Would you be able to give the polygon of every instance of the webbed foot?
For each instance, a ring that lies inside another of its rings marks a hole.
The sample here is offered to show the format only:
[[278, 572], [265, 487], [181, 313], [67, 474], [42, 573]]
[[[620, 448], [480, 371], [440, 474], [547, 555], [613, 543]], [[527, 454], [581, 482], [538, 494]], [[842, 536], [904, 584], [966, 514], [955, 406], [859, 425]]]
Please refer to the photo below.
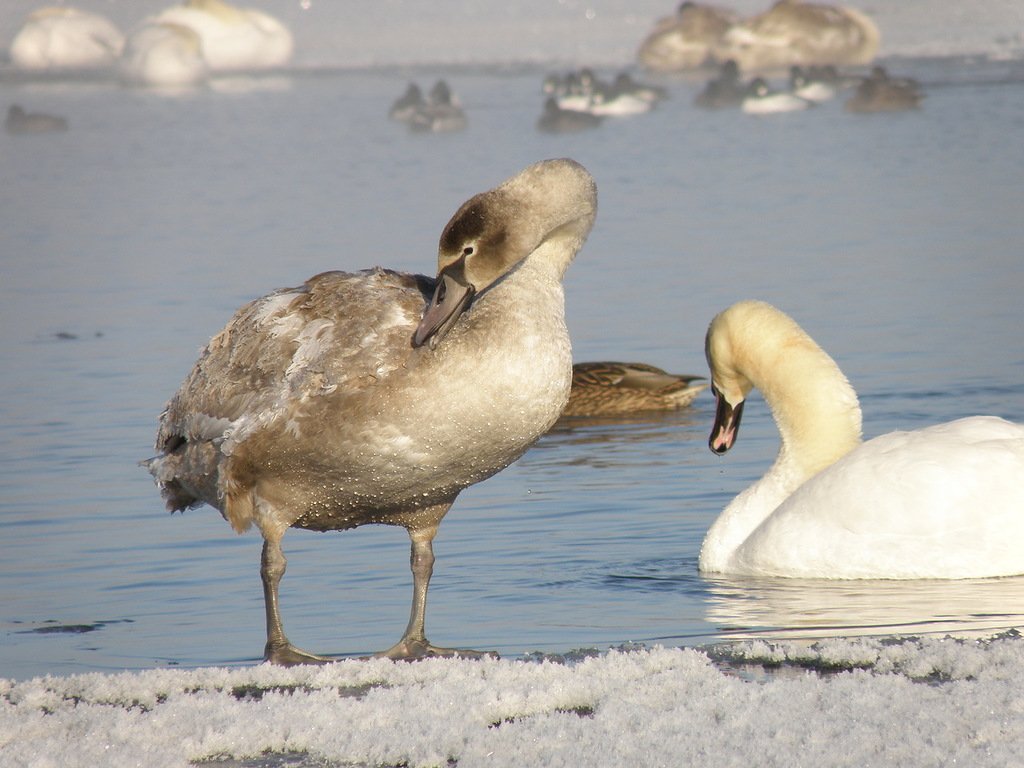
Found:
[[283, 666], [291, 666], [305, 664], [324, 664], [333, 662], [338, 659], [313, 654], [288, 643], [281, 645], [273, 645], [268, 644], [265, 650], [264, 659], [273, 664]]
[[455, 658], [478, 659], [486, 657], [498, 658], [498, 653], [491, 651], [479, 651], [468, 649], [447, 648], [435, 646], [425, 639], [414, 639], [404, 638], [388, 650], [374, 654], [374, 658], [389, 658], [395, 660], [406, 660], [410, 661], [428, 658]]

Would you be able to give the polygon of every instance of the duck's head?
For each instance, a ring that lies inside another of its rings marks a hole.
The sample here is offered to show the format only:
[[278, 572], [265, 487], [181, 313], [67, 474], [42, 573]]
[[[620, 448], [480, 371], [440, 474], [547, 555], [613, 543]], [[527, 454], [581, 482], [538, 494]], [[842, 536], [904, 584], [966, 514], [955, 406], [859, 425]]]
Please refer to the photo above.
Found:
[[496, 188], [475, 196], [462, 205], [446, 226], [440, 238], [435, 294], [413, 336], [413, 347], [428, 344], [434, 348], [477, 297], [543, 246], [545, 256], [554, 259], [562, 273], [585, 240], [593, 224], [597, 205], [596, 186], [593, 179], [583, 166], [569, 159], [556, 159], [531, 165]]

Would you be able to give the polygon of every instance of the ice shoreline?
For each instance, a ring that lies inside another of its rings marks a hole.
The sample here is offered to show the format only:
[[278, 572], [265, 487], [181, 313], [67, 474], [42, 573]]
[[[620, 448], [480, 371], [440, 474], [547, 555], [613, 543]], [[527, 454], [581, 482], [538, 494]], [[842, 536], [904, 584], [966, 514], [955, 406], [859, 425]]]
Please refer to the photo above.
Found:
[[[377, 660], [348, 660], [323, 667], [168, 670], [0, 681], [0, 762], [28, 766], [122, 765], [184, 766], [197, 761], [253, 766], [357, 764], [374, 765], [689, 765], [887, 765], [922, 766], [962, 762], [977, 766], [1012, 765], [1024, 747], [1024, 707], [1016, 690], [1024, 660], [1024, 638], [1015, 630], [983, 641], [908, 638], [832, 639], [812, 643], [748, 641], [705, 649], [658, 647], [517, 660], [433, 660], [411, 664]], [[753, 668], [787, 670], [751, 681]]]

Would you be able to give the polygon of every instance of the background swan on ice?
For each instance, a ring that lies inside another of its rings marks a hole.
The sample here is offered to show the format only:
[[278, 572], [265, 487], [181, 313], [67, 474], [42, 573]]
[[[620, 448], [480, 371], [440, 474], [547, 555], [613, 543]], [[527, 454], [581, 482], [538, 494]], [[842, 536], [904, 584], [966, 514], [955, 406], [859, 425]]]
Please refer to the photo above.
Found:
[[115, 62], [124, 44], [124, 36], [113, 23], [101, 15], [69, 7], [46, 7], [31, 13], [10, 44], [9, 53], [12, 63], [18, 68], [31, 70], [93, 68], [109, 66]]

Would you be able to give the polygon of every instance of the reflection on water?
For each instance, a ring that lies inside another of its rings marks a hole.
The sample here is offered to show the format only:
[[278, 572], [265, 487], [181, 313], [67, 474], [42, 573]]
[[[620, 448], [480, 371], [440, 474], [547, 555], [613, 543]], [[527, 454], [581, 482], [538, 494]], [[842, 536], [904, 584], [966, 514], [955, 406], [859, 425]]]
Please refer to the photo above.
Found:
[[705, 413], [692, 406], [683, 409], [671, 411], [650, 411], [641, 413], [610, 416], [567, 416], [561, 418], [537, 446], [554, 448], [595, 446], [616, 447], [657, 443], [677, 443], [703, 433], [707, 427]]
[[936, 580], [908, 581], [824, 581], [793, 579], [730, 580], [716, 577], [708, 579], [707, 618], [731, 638], [809, 638], [842, 635], [879, 635], [897, 633], [931, 634], [953, 632], [959, 635], [986, 635], [1020, 625], [1024, 620], [1024, 577], [946, 581]]
[[[704, 603], [705, 619], [714, 628], [708, 636], [723, 639], [807, 639], [840, 636], [953, 633], [959, 636], [987, 636], [1024, 624], [1024, 577], [958, 580], [861, 580], [839, 581], [799, 579], [730, 578], [698, 575], [696, 557], [611, 564], [601, 580], [607, 590], [686, 596]], [[694, 638], [692, 634], [656, 638], [661, 642], [680, 642]]]

